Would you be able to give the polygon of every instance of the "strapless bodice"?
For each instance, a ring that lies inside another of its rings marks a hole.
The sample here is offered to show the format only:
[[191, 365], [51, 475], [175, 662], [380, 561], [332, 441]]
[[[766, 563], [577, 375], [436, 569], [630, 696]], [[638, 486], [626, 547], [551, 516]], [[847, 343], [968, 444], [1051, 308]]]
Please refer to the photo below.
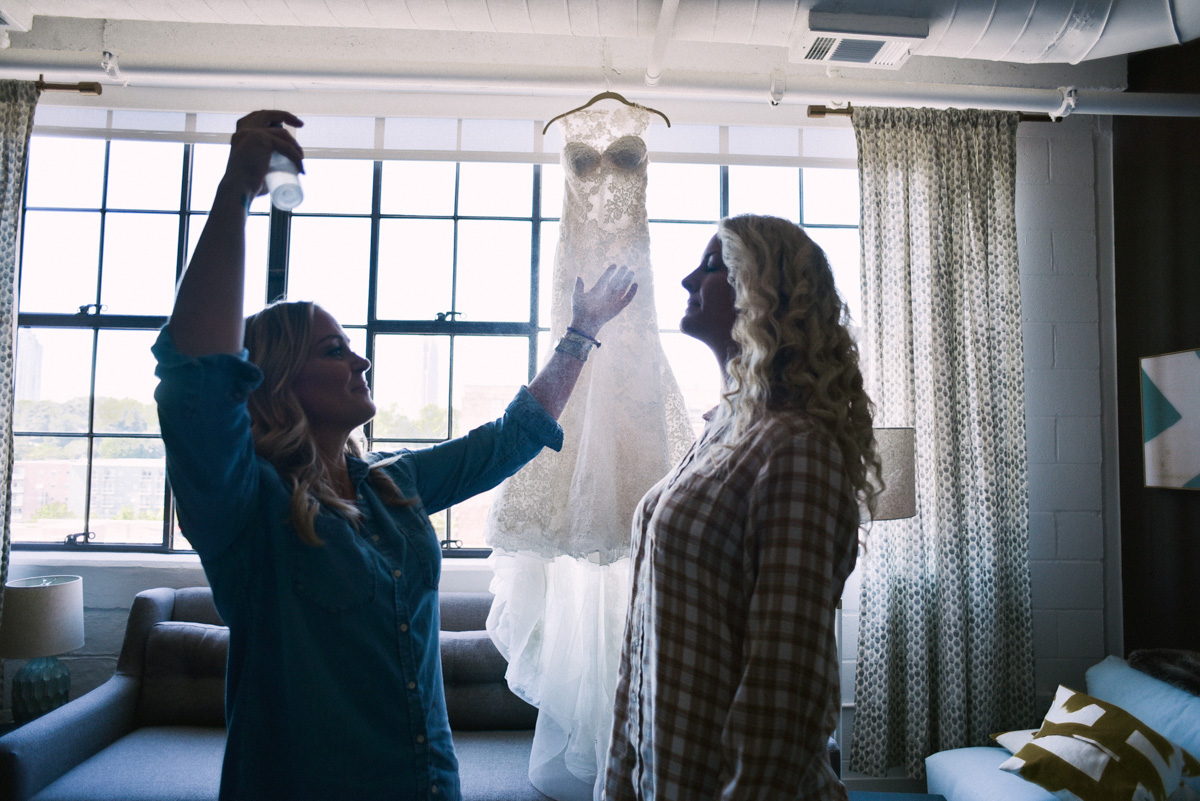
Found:
[[615, 170], [630, 172], [638, 170], [645, 164], [647, 156], [647, 146], [640, 136], [626, 135], [616, 139], [602, 152], [588, 143], [577, 141], [568, 142], [563, 146], [562, 159], [565, 168], [577, 177], [587, 177], [598, 171], [605, 164]]

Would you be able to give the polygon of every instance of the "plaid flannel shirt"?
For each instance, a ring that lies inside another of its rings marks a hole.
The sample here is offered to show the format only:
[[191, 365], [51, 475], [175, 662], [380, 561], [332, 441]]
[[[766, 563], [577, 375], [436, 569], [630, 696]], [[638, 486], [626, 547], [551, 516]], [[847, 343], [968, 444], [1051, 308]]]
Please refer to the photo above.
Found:
[[632, 602], [625, 632], [605, 790], [607, 801], [789, 799], [846, 801], [846, 792], [830, 767], [826, 741], [836, 726], [840, 705], [834, 613], [857, 552], [858, 508], [836, 444], [796, 413], [771, 416], [733, 449], [716, 443], [718, 423], [713, 422], [676, 468], [645, 495], [634, 521]]

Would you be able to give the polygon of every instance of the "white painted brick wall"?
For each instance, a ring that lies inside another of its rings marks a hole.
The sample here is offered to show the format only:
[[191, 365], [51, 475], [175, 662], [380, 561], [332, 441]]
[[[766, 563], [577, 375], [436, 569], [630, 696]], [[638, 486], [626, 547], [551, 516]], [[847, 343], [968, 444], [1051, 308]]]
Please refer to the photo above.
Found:
[[1106, 142], [1095, 135], [1093, 118], [1071, 117], [1061, 123], [1027, 123], [1018, 132], [1017, 208], [1026, 362], [1026, 404], [1030, 485], [1030, 551], [1033, 593], [1036, 682], [1040, 712], [1046, 708], [1058, 683], [1084, 689], [1083, 671], [1105, 655], [1104, 473], [1115, 469], [1115, 461], [1105, 465], [1101, 438], [1103, 408], [1100, 336], [1101, 317], [1098, 240], [1111, 236], [1112, 219], [1103, 220], [1098, 230], [1096, 157], [1109, 158]]

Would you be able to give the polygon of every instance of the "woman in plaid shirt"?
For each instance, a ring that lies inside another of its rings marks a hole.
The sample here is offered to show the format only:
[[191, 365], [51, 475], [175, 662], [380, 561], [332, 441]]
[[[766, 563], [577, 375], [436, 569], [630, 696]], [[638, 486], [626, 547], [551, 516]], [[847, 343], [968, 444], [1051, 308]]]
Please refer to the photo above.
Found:
[[633, 589], [623, 645], [613, 733], [604, 791], [608, 801], [631, 799], [847, 799], [831, 767], [825, 747], [840, 711], [834, 611], [857, 553], [860, 502], [872, 507], [876, 492], [866, 478], [879, 467], [872, 430], [872, 405], [864, 391], [856, 346], [846, 326], [847, 313], [824, 254], [797, 224], [777, 218], [747, 215], [722, 220], [695, 270], [682, 281], [690, 296], [680, 329], [709, 346], [721, 366], [725, 387], [720, 405], [708, 414], [704, 433], [676, 468], [645, 495], [633, 524]]

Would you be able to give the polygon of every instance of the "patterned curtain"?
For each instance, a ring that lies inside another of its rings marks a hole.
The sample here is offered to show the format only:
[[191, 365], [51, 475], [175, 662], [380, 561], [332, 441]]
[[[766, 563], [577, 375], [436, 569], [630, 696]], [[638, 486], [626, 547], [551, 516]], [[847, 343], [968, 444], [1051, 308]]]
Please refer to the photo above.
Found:
[[877, 524], [871, 531], [861, 563], [862, 587], [851, 769], [876, 777], [899, 765], [914, 779], [924, 775], [923, 757], [944, 749], [987, 744], [989, 733], [1034, 725], [1034, 682], [1028, 541], [1028, 489], [1025, 435], [1022, 334], [1014, 202], [1016, 113], [871, 108], [853, 111], [860, 169], [864, 362], [868, 389], [877, 406], [876, 426], [913, 426], [916, 432], [918, 513], [915, 518]]
[[[12, 429], [14, 402], [16, 285], [21, 203], [27, 160], [27, 150], [38, 94], [33, 82], [0, 81], [0, 230], [0, 495], [3, 499], [0, 521], [0, 617], [3, 613], [4, 585], [7, 581], [10, 548], [11, 486], [10, 481], [13, 463], [13, 442]], [[0, 687], [3, 687], [3, 663], [0, 659]]]

